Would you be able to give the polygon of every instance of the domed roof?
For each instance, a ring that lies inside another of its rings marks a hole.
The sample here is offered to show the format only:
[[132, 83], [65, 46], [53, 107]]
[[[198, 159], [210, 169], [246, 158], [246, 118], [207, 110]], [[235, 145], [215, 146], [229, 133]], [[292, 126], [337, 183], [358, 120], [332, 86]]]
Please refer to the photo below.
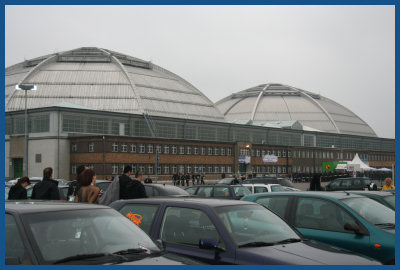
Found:
[[149, 62], [108, 50], [92, 47], [86, 47], [45, 56], [22, 62], [5, 69], [5, 111], [25, 110], [24, 91], [15, 90], [15, 84], [37, 84], [37, 91], [28, 91], [27, 105], [28, 109], [55, 105], [63, 102], [90, 109], [127, 113], [211, 121], [225, 121], [223, 116], [209, 99], [191, 84], [175, 74]]
[[301, 89], [279, 84], [263, 84], [233, 94], [217, 102], [216, 105], [220, 111], [224, 114], [226, 120], [231, 122], [246, 121], [248, 123], [261, 124], [273, 121], [280, 121], [297, 120], [303, 125], [307, 127], [325, 132], [357, 135], [364, 136], [377, 137], [372, 128], [350, 110], [328, 98]]

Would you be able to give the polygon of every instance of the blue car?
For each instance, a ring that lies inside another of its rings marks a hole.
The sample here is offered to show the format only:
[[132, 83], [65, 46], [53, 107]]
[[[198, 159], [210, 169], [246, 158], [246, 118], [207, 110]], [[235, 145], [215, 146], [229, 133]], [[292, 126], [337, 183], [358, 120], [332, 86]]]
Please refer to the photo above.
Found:
[[363, 254], [379, 261], [385, 264], [395, 264], [395, 212], [391, 209], [373, 200], [366, 197], [348, 192], [281, 192], [279, 193], [263, 193], [246, 196], [241, 200], [256, 202], [273, 211], [282, 217], [286, 222], [294, 227], [303, 234], [307, 238], [322, 242]]
[[137, 225], [151, 237], [154, 241], [161, 242], [167, 251], [189, 257], [210, 264], [234, 264], [247, 265], [251, 264], [266, 265], [286, 265], [293, 264], [297, 265], [364, 264], [380, 264], [375, 260], [324, 244], [306, 240], [274, 213], [259, 205], [254, 203], [236, 200], [229, 200], [190, 198], [159, 198], [153, 198], [116, 201], [109, 205]]

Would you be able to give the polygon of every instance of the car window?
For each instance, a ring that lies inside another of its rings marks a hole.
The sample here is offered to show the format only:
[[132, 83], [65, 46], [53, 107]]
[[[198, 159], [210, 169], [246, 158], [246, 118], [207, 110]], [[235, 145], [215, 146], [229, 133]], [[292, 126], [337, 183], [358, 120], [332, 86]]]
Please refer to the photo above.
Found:
[[166, 210], [162, 221], [162, 225], [160, 231], [160, 239], [166, 242], [183, 244], [198, 247], [200, 239], [205, 238], [214, 239], [220, 242], [222, 241], [220, 236], [213, 223], [205, 212], [196, 209], [176, 207], [168, 207]]
[[341, 185], [341, 187], [348, 188], [352, 186], [352, 179], [343, 179]]
[[242, 186], [236, 186], [234, 187], [233, 188], [234, 196], [241, 197], [252, 194], [251, 191], [250, 191], [246, 188]]
[[353, 184], [353, 185], [358, 187], [362, 186], [362, 184], [361, 179], [354, 179]]
[[266, 207], [281, 217], [284, 218], [285, 214], [285, 210], [286, 210], [289, 199], [289, 197], [277, 196], [273, 196], [275, 197], [261, 197], [256, 200], [256, 202]]
[[196, 195], [200, 197], [211, 197], [212, 193], [212, 191], [213, 187], [199, 187]]
[[339, 187], [340, 183], [341, 183], [341, 179], [337, 179], [335, 180], [330, 183], [330, 187], [332, 188], [336, 188]]
[[367, 186], [371, 184], [371, 180], [369, 179], [363, 179], [364, 183], [364, 186]]
[[243, 186], [245, 187], [250, 191], [252, 192], [252, 186]]
[[349, 232], [344, 229], [344, 224], [348, 222], [354, 222], [354, 219], [343, 209], [337, 205], [329, 201], [312, 198], [299, 198], [298, 201], [295, 218], [295, 227], [305, 228], [329, 231], [345, 232]]
[[268, 189], [265, 187], [255, 187], [254, 193], [259, 193], [268, 192]]
[[197, 187], [190, 187], [186, 189], [185, 189], [190, 195], [194, 195], [196, 191]]
[[215, 187], [214, 190], [214, 197], [229, 197], [230, 195], [229, 188], [227, 187]]
[[391, 196], [387, 196], [383, 197], [384, 200], [391, 205], [394, 210], [395, 208], [395, 196], [393, 195]]
[[283, 189], [281, 185], [273, 185], [272, 187], [271, 185], [271, 190], [272, 192], [276, 192], [283, 191]]
[[110, 184], [111, 183], [105, 182], [101, 182], [103, 183], [99, 183], [95, 186], [98, 186], [101, 191], [105, 192]]
[[127, 204], [118, 211], [138, 226], [144, 231], [148, 234], [150, 234], [151, 225], [153, 224], [154, 218], [157, 211], [159, 207], [158, 205], [140, 204]]
[[24, 247], [17, 225], [13, 216], [9, 214], [5, 214], [5, 255], [6, 265], [8, 260], [13, 260], [13, 264], [21, 264], [22, 261], [24, 257]]

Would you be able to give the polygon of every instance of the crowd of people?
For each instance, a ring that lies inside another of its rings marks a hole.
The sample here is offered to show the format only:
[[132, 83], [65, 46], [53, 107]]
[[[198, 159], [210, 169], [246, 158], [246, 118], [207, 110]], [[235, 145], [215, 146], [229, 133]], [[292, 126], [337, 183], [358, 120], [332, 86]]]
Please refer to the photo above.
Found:
[[185, 186], [185, 182], [188, 187], [191, 179], [192, 183], [192, 185], [199, 184], [205, 184], [204, 179], [205, 179], [205, 175], [204, 173], [200, 174], [195, 174], [189, 175], [191, 174], [187, 173], [186, 174], [178, 172], [178, 173], [173, 174], [172, 177], [173, 185], [176, 186]]

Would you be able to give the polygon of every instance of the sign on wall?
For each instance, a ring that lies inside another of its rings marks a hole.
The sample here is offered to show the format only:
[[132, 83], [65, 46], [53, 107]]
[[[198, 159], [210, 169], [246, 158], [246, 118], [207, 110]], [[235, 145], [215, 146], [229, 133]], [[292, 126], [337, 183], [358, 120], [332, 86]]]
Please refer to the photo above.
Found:
[[276, 163], [278, 162], [278, 157], [274, 155], [263, 155], [262, 160], [263, 158], [263, 162]]
[[251, 162], [251, 156], [239, 156], [239, 163], [250, 164]]

